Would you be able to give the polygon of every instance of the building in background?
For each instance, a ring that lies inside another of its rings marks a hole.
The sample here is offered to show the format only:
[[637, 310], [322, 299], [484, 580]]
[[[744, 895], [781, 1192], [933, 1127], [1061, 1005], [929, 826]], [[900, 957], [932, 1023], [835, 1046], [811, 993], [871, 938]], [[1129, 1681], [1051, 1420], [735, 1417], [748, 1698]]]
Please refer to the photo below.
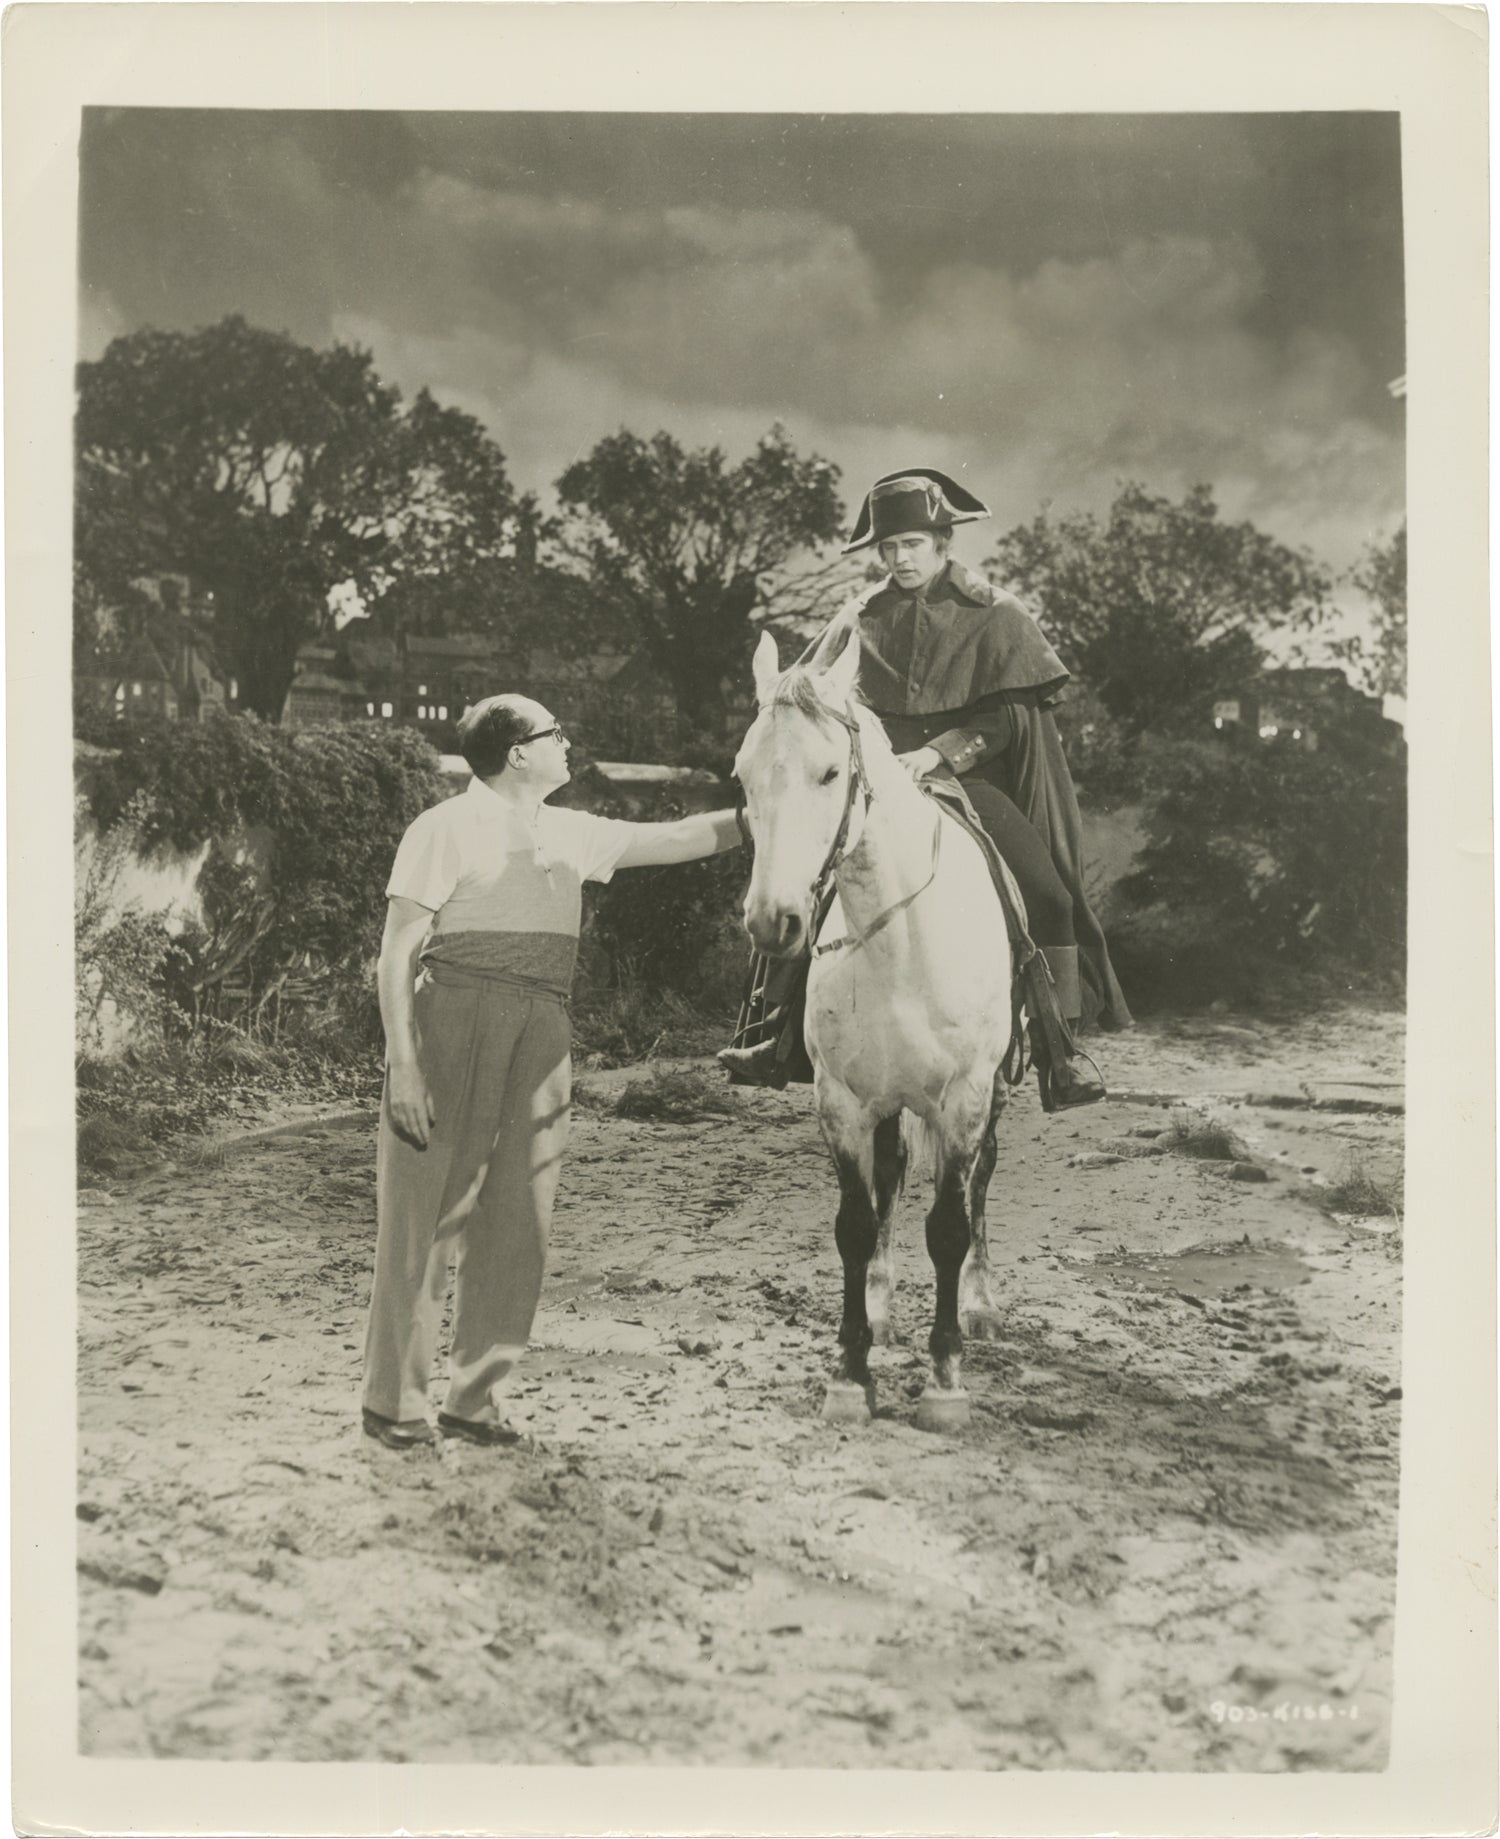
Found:
[[173, 573], [135, 579], [128, 603], [102, 606], [96, 612], [97, 644], [76, 673], [76, 689], [82, 701], [122, 719], [150, 715], [198, 723], [235, 709], [238, 684], [219, 662], [207, 633], [212, 614], [211, 596], [197, 594], [188, 577]]
[[1252, 684], [1213, 703], [1213, 729], [1231, 744], [1296, 747], [1312, 751], [1327, 747], [1352, 752], [1367, 750], [1394, 752], [1404, 744], [1401, 725], [1384, 715], [1382, 699], [1354, 688], [1341, 667], [1319, 666], [1269, 668]]
[[[539, 647], [509, 649], [486, 634], [376, 636], [363, 620], [301, 647], [282, 716], [285, 727], [306, 728], [331, 722], [372, 721], [405, 724], [427, 735], [443, 754], [457, 751], [457, 722], [470, 705], [497, 692], [516, 691], [541, 701], [586, 744], [589, 754], [628, 760], [660, 760], [683, 740], [685, 732], [671, 688], [643, 655], [606, 651], [571, 657]], [[726, 736], [741, 733], [754, 710], [735, 702], [726, 713]]]

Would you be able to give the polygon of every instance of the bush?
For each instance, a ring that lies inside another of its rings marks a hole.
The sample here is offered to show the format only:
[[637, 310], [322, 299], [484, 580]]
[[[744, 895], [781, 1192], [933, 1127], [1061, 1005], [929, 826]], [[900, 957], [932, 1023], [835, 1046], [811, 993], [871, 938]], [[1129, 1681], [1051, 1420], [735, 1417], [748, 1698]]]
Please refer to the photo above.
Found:
[[[80, 808], [75, 903], [79, 1164], [88, 1171], [114, 1172], [183, 1132], [198, 1131], [233, 1102], [260, 1106], [279, 1096], [324, 1100], [377, 1092], [381, 1036], [373, 970], [384, 914], [384, 886], [399, 837], [415, 816], [442, 795], [434, 754], [410, 731], [351, 727], [288, 734], [245, 717], [202, 724], [134, 723], [114, 728], [110, 753], [90, 759]], [[212, 842], [197, 883], [204, 916], [172, 937], [160, 920], [120, 907], [117, 886], [125, 864], [162, 846], [191, 851]], [[268, 861], [237, 862], [219, 845], [246, 829], [266, 837]], [[101, 826], [90, 848], [86, 818]]]
[[[91, 846], [80, 824], [75, 831], [74, 918], [75, 948], [75, 1056], [99, 1054], [118, 1041], [133, 1037], [142, 1043], [159, 1043], [169, 1035], [177, 1011], [164, 992], [178, 948], [161, 920], [119, 903], [119, 882], [130, 859], [138, 848], [145, 803], [138, 797], [125, 807], [114, 829]], [[75, 804], [75, 821], [84, 814]]]
[[590, 939], [604, 960], [606, 983], [613, 988], [636, 986], [651, 994], [670, 993], [717, 1010], [732, 1006], [738, 995], [738, 973], [726, 974], [726, 957], [738, 964], [746, 955], [739, 938], [738, 913], [748, 875], [747, 859], [738, 851], [697, 861], [665, 867], [633, 869], [615, 878], [594, 893]]
[[709, 1117], [729, 1115], [735, 1110], [721, 1075], [710, 1074], [696, 1068], [682, 1069], [656, 1069], [643, 1078], [631, 1080], [618, 1095], [613, 1108], [619, 1117], [641, 1121], [690, 1122]]
[[583, 1065], [603, 1067], [633, 1065], [659, 1055], [694, 1055], [712, 1053], [727, 1043], [733, 1010], [727, 1005], [721, 1013], [709, 1012], [678, 995], [647, 991], [637, 985], [587, 994], [575, 1006], [575, 1053]]
[[291, 733], [241, 717], [195, 725], [161, 720], [121, 725], [115, 732], [116, 748], [87, 769], [87, 807], [105, 837], [118, 833], [143, 853], [166, 845], [187, 852], [247, 830], [266, 832], [271, 856], [264, 872], [214, 853], [199, 876], [205, 924], [184, 934], [171, 994], [196, 1016], [200, 998], [231, 976], [265, 996], [294, 977], [330, 980], [341, 988], [368, 979], [384, 921], [384, 888], [397, 843], [411, 820], [443, 795], [436, 756], [422, 737], [404, 728], [340, 726]]
[[1148, 841], [1136, 868], [1114, 891], [1122, 916], [1113, 922], [1110, 949], [1132, 1000], [1227, 1001], [1252, 1004], [1289, 985], [1400, 983], [1405, 954], [1406, 800], [1404, 759], [1396, 755], [1151, 740], [1136, 752], [1147, 809]]

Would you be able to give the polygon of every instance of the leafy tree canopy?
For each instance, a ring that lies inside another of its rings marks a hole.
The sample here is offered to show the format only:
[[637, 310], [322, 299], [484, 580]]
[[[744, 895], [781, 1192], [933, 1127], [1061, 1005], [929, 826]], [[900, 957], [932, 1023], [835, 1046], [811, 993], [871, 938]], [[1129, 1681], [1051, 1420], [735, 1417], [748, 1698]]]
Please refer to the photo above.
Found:
[[834, 537], [842, 525], [838, 467], [818, 457], [798, 455], [779, 425], [762, 438], [749, 458], [732, 467], [718, 446], [690, 453], [666, 431], [644, 439], [625, 430], [606, 438], [564, 473], [556, 486], [563, 509], [560, 547], [585, 572], [595, 610], [605, 620], [621, 621], [671, 684], [689, 718], [710, 720], [722, 703], [723, 685], [746, 672], [754, 633], [752, 615], [770, 619], [804, 610], [824, 589], [828, 570], [798, 565]]
[[421, 584], [467, 575], [509, 547], [516, 503], [501, 453], [477, 421], [421, 392], [409, 404], [376, 374], [370, 353], [342, 345], [320, 352], [233, 318], [187, 335], [145, 329], [114, 340], [100, 359], [77, 367], [75, 554], [81, 572], [100, 595], [123, 598], [132, 579], [160, 571], [188, 573], [214, 595], [214, 637], [250, 708], [271, 721], [279, 716], [299, 646], [324, 619], [329, 589], [350, 580], [368, 607], [392, 593], [418, 594]]
[[1329, 648], [1351, 671], [1357, 682], [1371, 694], [1405, 696], [1407, 679], [1407, 533], [1405, 520], [1386, 542], [1370, 545], [1350, 576], [1354, 585], [1364, 593], [1371, 606], [1373, 625], [1368, 638], [1355, 634], [1336, 642]]
[[1255, 675], [1263, 660], [1261, 639], [1278, 628], [1312, 626], [1325, 608], [1330, 578], [1314, 560], [1245, 523], [1224, 522], [1208, 486], [1195, 487], [1178, 503], [1130, 483], [1119, 492], [1105, 520], [1085, 512], [1056, 517], [1047, 512], [1005, 534], [989, 564], [1039, 611], [1068, 663], [1096, 690], [1102, 703], [1129, 730], [1181, 731], [1196, 725], [1210, 699]]

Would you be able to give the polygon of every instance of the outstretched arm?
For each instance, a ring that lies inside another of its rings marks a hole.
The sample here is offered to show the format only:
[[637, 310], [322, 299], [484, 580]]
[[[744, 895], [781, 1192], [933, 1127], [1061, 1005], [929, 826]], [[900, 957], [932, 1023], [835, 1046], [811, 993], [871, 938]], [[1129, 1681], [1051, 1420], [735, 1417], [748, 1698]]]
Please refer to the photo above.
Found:
[[620, 868], [681, 863], [725, 852], [739, 845], [741, 837], [736, 811], [730, 810], [694, 815], [670, 823], [643, 823], [633, 826], [635, 834], [616, 864]]

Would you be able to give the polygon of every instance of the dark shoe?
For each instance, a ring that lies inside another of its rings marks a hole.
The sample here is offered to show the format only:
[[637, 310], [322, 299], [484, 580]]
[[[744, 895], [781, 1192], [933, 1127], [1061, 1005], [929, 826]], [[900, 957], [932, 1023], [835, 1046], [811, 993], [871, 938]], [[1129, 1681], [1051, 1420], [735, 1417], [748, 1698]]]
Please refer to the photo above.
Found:
[[406, 1451], [434, 1443], [434, 1431], [425, 1419], [398, 1421], [387, 1418], [366, 1408], [362, 1413], [364, 1433], [393, 1450]]
[[1056, 1073], [1038, 1066], [1039, 1079], [1043, 1082], [1043, 1103], [1047, 1110], [1072, 1108], [1099, 1102], [1108, 1096], [1102, 1077], [1091, 1078], [1080, 1071], [1075, 1061], [1069, 1058]]
[[506, 1422], [483, 1422], [462, 1419], [440, 1411], [437, 1420], [439, 1430], [445, 1438], [464, 1440], [483, 1447], [509, 1447], [522, 1442], [522, 1434]]
[[789, 1073], [786, 1064], [778, 1055], [778, 1041], [774, 1037], [749, 1048], [727, 1048], [718, 1052], [717, 1059], [729, 1074], [731, 1084], [783, 1088], [788, 1083]]

